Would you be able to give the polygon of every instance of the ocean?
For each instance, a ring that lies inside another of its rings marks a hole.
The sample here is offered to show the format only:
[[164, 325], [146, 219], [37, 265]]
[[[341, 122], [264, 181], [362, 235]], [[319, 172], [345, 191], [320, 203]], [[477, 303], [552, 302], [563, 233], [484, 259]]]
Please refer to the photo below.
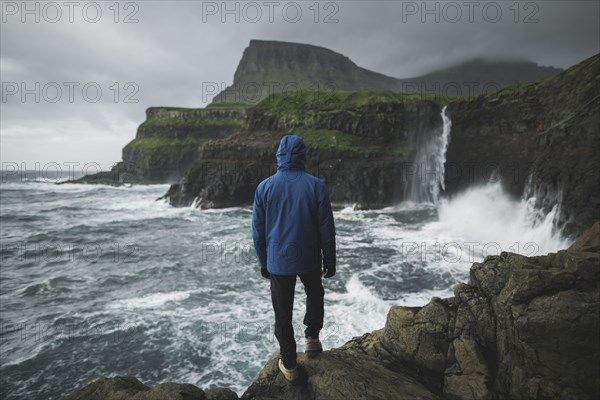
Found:
[[[279, 348], [273, 334], [273, 318], [268, 281], [261, 277], [251, 242], [251, 208], [212, 209], [174, 208], [156, 199], [167, 191], [168, 185], [121, 187], [69, 184], [55, 185], [55, 180], [37, 173], [24, 180], [22, 174], [3, 173], [0, 191], [1, 252], [0, 285], [1, 354], [0, 379], [1, 399], [55, 399], [102, 376], [133, 375], [149, 386], [166, 381], [189, 383], [205, 388], [225, 385], [241, 394], [255, 378], [269, 356]], [[406, 202], [380, 210], [357, 210], [350, 206], [334, 212], [337, 234], [338, 264], [336, 277], [325, 280], [325, 329], [320, 333], [325, 349], [338, 347], [355, 336], [383, 327], [390, 305], [424, 306], [433, 296], [451, 296], [454, 284], [468, 281], [470, 265], [502, 250], [535, 256], [567, 247], [570, 243], [552, 230], [553, 215], [540, 215], [529, 200], [512, 199], [503, 192], [499, 182], [491, 182], [447, 199], [430, 202]], [[294, 313], [298, 350], [302, 352], [304, 296], [298, 280]]]

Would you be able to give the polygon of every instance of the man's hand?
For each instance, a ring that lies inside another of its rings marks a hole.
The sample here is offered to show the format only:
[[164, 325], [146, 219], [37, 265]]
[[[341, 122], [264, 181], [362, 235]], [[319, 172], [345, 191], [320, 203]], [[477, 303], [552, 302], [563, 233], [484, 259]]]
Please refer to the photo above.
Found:
[[261, 268], [261, 275], [266, 279], [270, 279], [270, 274], [267, 269], [268, 268]]
[[336, 271], [336, 270], [335, 266], [327, 267], [324, 266], [323, 269], [324, 278], [329, 278], [335, 275]]

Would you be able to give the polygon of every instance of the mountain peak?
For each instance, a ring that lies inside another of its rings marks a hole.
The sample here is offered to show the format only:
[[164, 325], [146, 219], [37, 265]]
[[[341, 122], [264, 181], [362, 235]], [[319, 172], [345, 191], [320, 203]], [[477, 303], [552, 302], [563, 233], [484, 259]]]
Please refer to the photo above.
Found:
[[397, 86], [398, 79], [364, 69], [358, 66], [346, 56], [324, 47], [302, 43], [252, 39], [244, 51], [241, 59], [235, 72], [233, 84], [215, 97], [213, 103], [228, 102], [255, 103], [265, 98], [270, 94], [302, 89], [317, 90], [382, 90]]
[[294, 42], [290, 42], [275, 40], [251, 39], [247, 48], [255, 48], [275, 46], [277, 47], [288, 46], [293, 46], [310, 48], [321, 49], [329, 52], [336, 53], [331, 50], [321, 46], [306, 43]]
[[[217, 95], [212, 102], [257, 103], [271, 94], [303, 89], [315, 90], [383, 90], [429, 92], [435, 92], [441, 95], [477, 94], [482, 92], [540, 79], [560, 71], [551, 67], [540, 67], [534, 63], [526, 61], [494, 61], [481, 58], [472, 59], [455, 66], [438, 70], [412, 79], [400, 79], [384, 75], [358, 66], [345, 55], [317, 45], [273, 40], [252, 39], [245, 49], [234, 75], [234, 83]], [[460, 92], [447, 93], [446, 86], [458, 87], [464, 89]], [[473, 88], [473, 82], [480, 83], [478, 87]]]

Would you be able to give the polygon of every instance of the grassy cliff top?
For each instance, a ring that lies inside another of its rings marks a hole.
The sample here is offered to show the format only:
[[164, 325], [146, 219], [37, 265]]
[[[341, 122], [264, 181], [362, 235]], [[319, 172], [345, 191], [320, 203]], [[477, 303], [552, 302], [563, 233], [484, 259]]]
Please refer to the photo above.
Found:
[[273, 112], [289, 112], [307, 110], [307, 109], [325, 111], [329, 111], [345, 109], [354, 109], [381, 103], [398, 103], [422, 101], [432, 101], [440, 104], [448, 99], [438, 96], [415, 93], [416, 94], [389, 91], [369, 90], [365, 91], [343, 90], [324, 90], [320, 91], [310, 90], [303, 90], [294, 92], [276, 93], [271, 95], [250, 109], [268, 113]]
[[199, 111], [209, 109], [242, 109], [247, 108], [251, 106], [251, 104], [245, 103], [224, 102], [220, 103], [212, 103], [204, 107], [184, 107], [162, 106], [153, 106], [148, 108], [147, 111], [170, 111], [181, 112], [186, 113]]

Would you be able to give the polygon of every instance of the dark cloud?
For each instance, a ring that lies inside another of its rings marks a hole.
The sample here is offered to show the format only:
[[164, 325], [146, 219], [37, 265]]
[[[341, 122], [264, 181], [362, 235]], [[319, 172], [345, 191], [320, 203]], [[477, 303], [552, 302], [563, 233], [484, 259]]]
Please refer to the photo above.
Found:
[[[4, 2], [0, 37], [2, 82], [26, 83], [29, 88], [54, 82], [64, 88], [62, 99], [53, 104], [42, 97], [37, 104], [31, 94], [22, 102], [18, 94], [1, 103], [2, 162], [35, 162], [62, 161], [97, 162], [106, 168], [119, 159], [121, 148], [135, 136], [135, 127], [144, 120], [144, 111], [148, 106], [165, 105], [199, 107], [207, 103], [202, 83], [230, 84], [242, 53], [250, 39], [270, 39], [308, 43], [323, 46], [346, 55], [360, 66], [396, 77], [412, 77], [477, 57], [533, 61], [540, 64], [565, 68], [599, 51], [599, 3], [595, 1], [523, 1], [515, 5], [515, 1], [477, 2], [455, 1], [435, 2], [373, 1], [320, 2], [318, 16], [313, 2], [275, 3], [272, 22], [265, 2], [227, 2], [228, 10], [239, 9], [239, 22], [235, 22], [235, 13], [223, 14], [222, 2], [164, 1], [120, 2], [119, 24], [114, 22], [113, 2], [99, 2], [103, 15], [97, 23], [86, 22], [81, 12], [85, 2], [75, 9], [73, 22], [69, 22], [66, 7], [58, 23], [44, 21], [55, 14], [42, 15], [38, 24], [30, 14], [22, 24], [20, 9], [15, 16], [5, 4], [21, 6], [22, 2]], [[97, 102], [91, 102], [80, 92], [85, 83], [97, 83], [103, 94]], [[69, 102], [66, 82], [77, 82], [73, 102]], [[132, 11], [138, 23], [122, 23], [123, 18]], [[296, 4], [300, 6], [302, 16], [294, 23]], [[215, 8], [217, 12], [208, 16], [204, 11]], [[137, 103], [124, 102], [127, 94]], [[95, 15], [88, 9], [87, 17]], [[256, 9], [263, 13], [258, 19]], [[51, 86], [46, 95], [52, 96]]]

